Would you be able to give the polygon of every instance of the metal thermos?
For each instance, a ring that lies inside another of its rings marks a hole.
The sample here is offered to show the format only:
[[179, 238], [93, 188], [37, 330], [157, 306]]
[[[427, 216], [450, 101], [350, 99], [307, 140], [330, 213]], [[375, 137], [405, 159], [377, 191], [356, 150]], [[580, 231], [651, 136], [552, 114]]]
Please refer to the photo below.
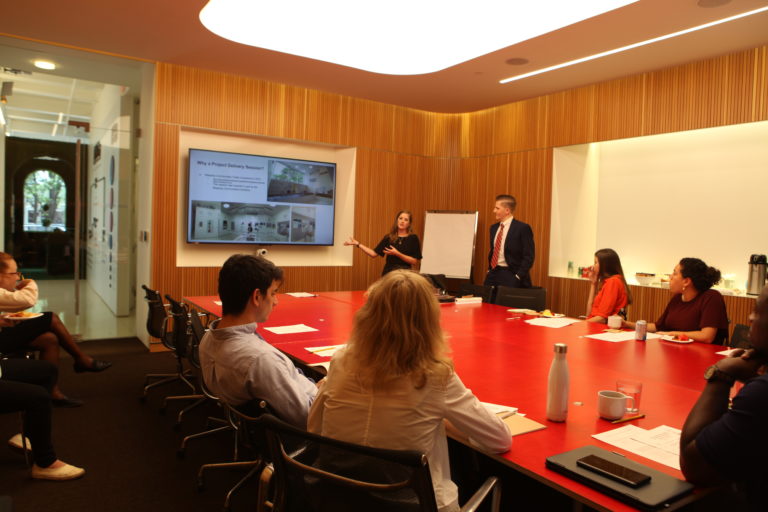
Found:
[[768, 258], [763, 254], [754, 254], [750, 256], [749, 266], [747, 288], [747, 293], [751, 295], [759, 295], [765, 285], [766, 277], [766, 270], [768, 263]]
[[554, 347], [555, 356], [551, 364], [548, 380], [548, 390], [546, 408], [546, 416], [548, 420], [556, 422], [563, 422], [567, 419], [569, 386], [569, 372], [566, 357], [567, 349], [567, 345], [563, 343], [556, 343]]

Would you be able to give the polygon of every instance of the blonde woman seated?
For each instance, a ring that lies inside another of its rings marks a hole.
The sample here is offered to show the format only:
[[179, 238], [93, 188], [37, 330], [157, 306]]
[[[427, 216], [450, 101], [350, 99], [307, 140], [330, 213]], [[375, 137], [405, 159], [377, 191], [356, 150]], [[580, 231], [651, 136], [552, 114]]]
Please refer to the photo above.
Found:
[[599, 249], [594, 256], [594, 264], [588, 276], [591, 283], [587, 306], [587, 321], [605, 323], [609, 316], [616, 315], [623, 309], [632, 302], [631, 293], [626, 283], [618, 254], [612, 249]]
[[348, 346], [333, 358], [329, 372], [310, 411], [307, 430], [335, 439], [378, 448], [415, 450], [427, 454], [438, 506], [442, 512], [459, 510], [457, 486], [451, 481], [446, 433], [492, 452], [503, 453], [511, 447], [510, 431], [503, 421], [488, 411], [459, 379], [447, 354], [448, 348], [440, 324], [440, 310], [432, 288], [423, 277], [411, 271], [396, 270], [389, 273], [372, 286], [366, 303], [356, 314]]

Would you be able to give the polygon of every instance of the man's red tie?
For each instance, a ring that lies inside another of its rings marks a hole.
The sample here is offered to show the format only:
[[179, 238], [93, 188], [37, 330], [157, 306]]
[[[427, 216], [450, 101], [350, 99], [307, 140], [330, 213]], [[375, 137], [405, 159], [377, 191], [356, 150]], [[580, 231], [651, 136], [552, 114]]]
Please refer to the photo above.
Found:
[[504, 225], [500, 224], [497, 234], [496, 238], [493, 252], [490, 264], [492, 269], [497, 267], [498, 260], [499, 254], [501, 249], [503, 234]]

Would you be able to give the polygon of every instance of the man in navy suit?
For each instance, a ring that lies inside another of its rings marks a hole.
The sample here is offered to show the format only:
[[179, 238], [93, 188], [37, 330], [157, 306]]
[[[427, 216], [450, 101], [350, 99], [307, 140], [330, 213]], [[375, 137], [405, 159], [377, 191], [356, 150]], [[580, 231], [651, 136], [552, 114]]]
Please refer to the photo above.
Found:
[[483, 285], [501, 285], [510, 287], [531, 288], [531, 281], [529, 271], [534, 261], [535, 251], [533, 235], [531, 228], [528, 224], [514, 219], [513, 215], [516, 205], [516, 199], [510, 195], [503, 194], [497, 196], [494, 208], [494, 214], [497, 222], [490, 227], [490, 238], [489, 269]]

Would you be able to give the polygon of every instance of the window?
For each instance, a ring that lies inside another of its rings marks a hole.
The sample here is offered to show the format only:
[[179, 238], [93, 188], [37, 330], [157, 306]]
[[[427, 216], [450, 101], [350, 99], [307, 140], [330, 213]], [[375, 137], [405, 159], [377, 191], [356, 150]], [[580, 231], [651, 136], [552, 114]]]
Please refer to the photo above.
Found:
[[28, 175], [24, 183], [24, 232], [53, 232], [56, 228], [66, 231], [66, 186], [64, 180], [59, 174], [49, 170], [37, 170]]

